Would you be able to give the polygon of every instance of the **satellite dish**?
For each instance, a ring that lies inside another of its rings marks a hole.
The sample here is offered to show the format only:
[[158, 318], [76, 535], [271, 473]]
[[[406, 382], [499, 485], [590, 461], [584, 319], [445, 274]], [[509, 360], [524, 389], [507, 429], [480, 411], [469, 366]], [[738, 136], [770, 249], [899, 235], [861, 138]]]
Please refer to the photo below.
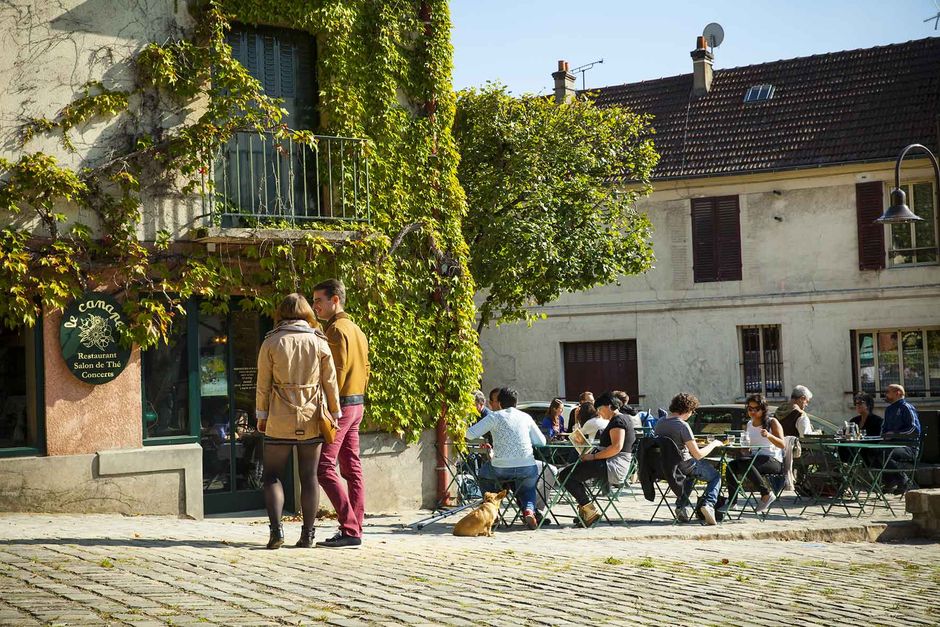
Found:
[[724, 31], [721, 25], [713, 22], [706, 26], [703, 32], [703, 36], [705, 37], [706, 41], [711, 48], [717, 48], [722, 43], [724, 36]]

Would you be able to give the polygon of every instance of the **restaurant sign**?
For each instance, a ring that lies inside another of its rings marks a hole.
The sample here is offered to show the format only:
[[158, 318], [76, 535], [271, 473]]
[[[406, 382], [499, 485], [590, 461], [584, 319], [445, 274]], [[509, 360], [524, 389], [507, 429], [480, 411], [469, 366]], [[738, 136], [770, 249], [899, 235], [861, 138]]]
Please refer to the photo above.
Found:
[[104, 384], [116, 378], [124, 369], [129, 361], [130, 350], [121, 346], [119, 329], [126, 325], [121, 305], [109, 295], [97, 292], [88, 292], [71, 303], [64, 312], [60, 329], [60, 343], [63, 357], [70, 371], [81, 381], [91, 384]]

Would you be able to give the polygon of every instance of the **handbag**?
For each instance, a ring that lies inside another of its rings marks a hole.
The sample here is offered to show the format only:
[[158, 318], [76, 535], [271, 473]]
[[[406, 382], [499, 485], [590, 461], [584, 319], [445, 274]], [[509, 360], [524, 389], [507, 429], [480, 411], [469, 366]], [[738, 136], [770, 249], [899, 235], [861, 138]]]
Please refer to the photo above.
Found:
[[316, 417], [321, 436], [326, 444], [332, 444], [335, 440], [338, 426], [330, 412], [328, 405], [322, 386], [321, 386], [318, 393], [319, 398], [318, 409]]

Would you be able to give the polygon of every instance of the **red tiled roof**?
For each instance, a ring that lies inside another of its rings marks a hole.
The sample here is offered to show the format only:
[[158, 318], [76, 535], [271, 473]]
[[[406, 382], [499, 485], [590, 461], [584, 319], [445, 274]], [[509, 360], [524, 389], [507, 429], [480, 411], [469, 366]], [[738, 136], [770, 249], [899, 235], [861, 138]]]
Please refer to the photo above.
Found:
[[[619, 105], [653, 116], [654, 142], [661, 156], [653, 179], [684, 178], [895, 159], [905, 145], [920, 142], [936, 152], [940, 106], [940, 38], [928, 38], [900, 44], [819, 55], [715, 71], [711, 91], [704, 97], [691, 100], [692, 74], [589, 90], [600, 105]], [[751, 85], [770, 84], [776, 88], [772, 99], [745, 105], [744, 96]]]

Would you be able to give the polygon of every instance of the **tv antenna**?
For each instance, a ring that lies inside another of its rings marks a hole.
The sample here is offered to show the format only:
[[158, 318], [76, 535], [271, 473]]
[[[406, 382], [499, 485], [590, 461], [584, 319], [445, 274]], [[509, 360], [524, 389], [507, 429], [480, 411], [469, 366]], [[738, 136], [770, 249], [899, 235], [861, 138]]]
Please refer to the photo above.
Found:
[[582, 90], [585, 90], [585, 72], [591, 69], [597, 64], [602, 64], [604, 61], [603, 57], [599, 60], [582, 65], [571, 70], [572, 73], [581, 71], [582, 77]]
[[721, 25], [715, 22], [708, 24], [702, 32], [708, 46], [713, 49], [718, 47], [722, 43], [724, 36], [724, 31]]
[[931, 22], [929, 21], [934, 21], [935, 26], [935, 30], [937, 30], [940, 25], [940, 12], [938, 12], [935, 16], [929, 17], [923, 21], [925, 22], [923, 23]]

